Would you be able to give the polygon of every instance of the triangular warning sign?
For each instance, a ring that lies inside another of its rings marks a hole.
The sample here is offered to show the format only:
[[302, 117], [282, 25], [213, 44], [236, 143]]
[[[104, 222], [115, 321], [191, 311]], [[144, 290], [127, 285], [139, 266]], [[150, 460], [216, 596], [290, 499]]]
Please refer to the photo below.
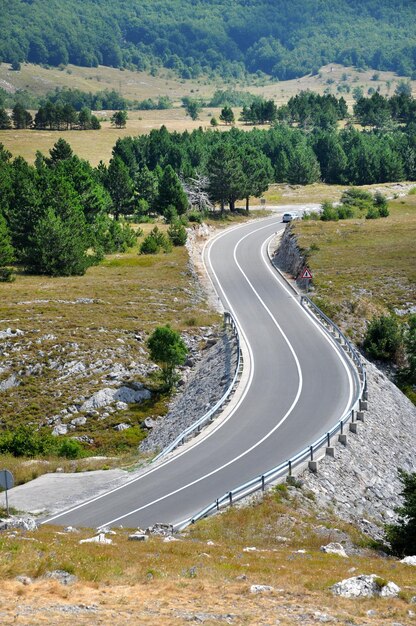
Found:
[[305, 267], [301, 275], [301, 278], [304, 279], [312, 279], [312, 274], [308, 268], [306, 267]]

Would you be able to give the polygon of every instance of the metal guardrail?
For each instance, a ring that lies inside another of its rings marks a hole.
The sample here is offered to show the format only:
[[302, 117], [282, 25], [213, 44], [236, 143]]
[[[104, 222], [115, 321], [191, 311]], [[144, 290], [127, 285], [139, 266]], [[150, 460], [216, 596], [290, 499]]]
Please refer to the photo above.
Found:
[[237, 361], [234, 375], [232, 381], [223, 395], [213, 407], [199, 419], [177, 436], [175, 440], [161, 451], [154, 459], [155, 461], [165, 456], [179, 446], [184, 444], [186, 440], [198, 434], [204, 426], [213, 421], [215, 416], [223, 407], [225, 403], [230, 397], [233, 391], [236, 387], [243, 368], [243, 360], [240, 342], [240, 338], [237, 325], [231, 313], [225, 310], [224, 315], [224, 324], [230, 326], [237, 343]]
[[344, 426], [350, 421], [354, 421], [354, 411], [360, 408], [361, 399], [367, 399], [367, 392], [366, 371], [361, 359], [360, 354], [335, 323], [329, 318], [306, 296], [301, 296], [301, 305], [316, 317], [325, 329], [342, 348], [353, 362], [358, 372], [360, 381], [358, 392], [351, 407], [336, 423], [331, 430], [324, 434], [309, 446], [301, 451], [290, 459], [269, 471], [262, 474], [228, 492], [206, 507], [192, 518], [189, 522], [193, 523], [255, 492], [260, 490], [264, 491], [267, 484], [286, 475], [291, 476], [294, 468], [307, 461], [314, 460], [314, 454], [324, 446], [330, 446], [331, 438], [338, 433], [343, 434]]

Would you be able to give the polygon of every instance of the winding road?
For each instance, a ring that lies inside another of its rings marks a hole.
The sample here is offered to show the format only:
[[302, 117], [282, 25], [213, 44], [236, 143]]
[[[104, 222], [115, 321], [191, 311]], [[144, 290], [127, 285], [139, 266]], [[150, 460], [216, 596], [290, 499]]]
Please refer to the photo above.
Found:
[[275, 216], [224, 231], [206, 245], [204, 258], [207, 269], [225, 308], [232, 312], [238, 323], [249, 356], [244, 390], [234, 408], [226, 418], [187, 445], [122, 486], [47, 519], [42, 523], [94, 527], [146, 527], [157, 522], [168, 522], [179, 527], [207, 505], [228, 491], [283, 462], [307, 446], [332, 427], [336, 421], [350, 407], [358, 385], [357, 377], [348, 361], [320, 327], [300, 306], [298, 299], [272, 267], [267, 255], [267, 243], [274, 234], [284, 228], [279, 217]]

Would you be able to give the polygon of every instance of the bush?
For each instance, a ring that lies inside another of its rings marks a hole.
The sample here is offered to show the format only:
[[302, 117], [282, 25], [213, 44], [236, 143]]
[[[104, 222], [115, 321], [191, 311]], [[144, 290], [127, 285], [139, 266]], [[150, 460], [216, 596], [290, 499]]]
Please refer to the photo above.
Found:
[[167, 232], [168, 236], [170, 240], [174, 246], [182, 246], [186, 244], [187, 238], [187, 233], [186, 229], [182, 223], [178, 220], [177, 220], [171, 224]]
[[6, 431], [0, 437], [0, 453], [9, 453], [16, 457], [26, 456], [31, 457], [42, 456], [51, 454], [55, 451], [56, 439], [48, 432], [38, 431], [29, 426], [20, 426], [14, 431]]
[[80, 442], [75, 439], [65, 438], [59, 442], [58, 449], [58, 456], [63, 457], [69, 459], [73, 459], [82, 458], [85, 454], [83, 447]]
[[168, 237], [167, 237], [162, 233], [156, 225], [149, 234], [144, 240], [141, 244], [139, 254], [156, 254], [162, 249], [166, 252], [171, 251], [172, 245]]
[[172, 205], [170, 205], [165, 209], [164, 214], [164, 219], [167, 224], [171, 224], [178, 219], [178, 214], [176, 208]]
[[394, 361], [402, 344], [402, 331], [400, 325], [394, 316], [380, 316], [371, 320], [368, 326], [364, 339], [363, 346], [368, 355], [373, 358], [389, 361], [390, 360]]
[[338, 218], [338, 213], [336, 209], [332, 204], [328, 202], [324, 202], [322, 205], [322, 209], [321, 218], [322, 221], [338, 221], [339, 217]]
[[399, 516], [398, 524], [386, 525], [386, 534], [387, 538], [390, 543], [392, 552], [397, 556], [402, 557], [407, 555], [411, 556], [416, 554], [416, 473], [408, 473], [400, 469], [398, 472], [403, 488], [400, 494], [404, 500], [403, 506], [395, 509]]
[[380, 213], [378, 208], [374, 206], [369, 208], [366, 215], [366, 219], [377, 219], [380, 217]]
[[188, 216], [188, 221], [193, 223], [197, 223], [201, 224], [203, 220], [203, 215], [201, 212], [197, 211], [192, 211], [188, 213], [187, 218]]
[[12, 269], [8, 267], [0, 267], [0, 282], [14, 282], [15, 280], [15, 276]]

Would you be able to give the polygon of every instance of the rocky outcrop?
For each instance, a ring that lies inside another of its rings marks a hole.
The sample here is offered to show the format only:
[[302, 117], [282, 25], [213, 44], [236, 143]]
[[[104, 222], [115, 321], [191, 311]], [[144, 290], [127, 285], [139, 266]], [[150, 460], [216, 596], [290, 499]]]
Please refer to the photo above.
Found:
[[305, 264], [305, 258], [301, 253], [298, 246], [296, 237], [290, 224], [286, 228], [272, 257], [272, 261], [280, 270], [296, 278]]
[[398, 596], [400, 589], [394, 582], [388, 582], [384, 581], [373, 574], [369, 575], [361, 575], [347, 579], [335, 584], [331, 588], [333, 594], [336, 595], [348, 598], [367, 597], [382, 597], [389, 598]]

